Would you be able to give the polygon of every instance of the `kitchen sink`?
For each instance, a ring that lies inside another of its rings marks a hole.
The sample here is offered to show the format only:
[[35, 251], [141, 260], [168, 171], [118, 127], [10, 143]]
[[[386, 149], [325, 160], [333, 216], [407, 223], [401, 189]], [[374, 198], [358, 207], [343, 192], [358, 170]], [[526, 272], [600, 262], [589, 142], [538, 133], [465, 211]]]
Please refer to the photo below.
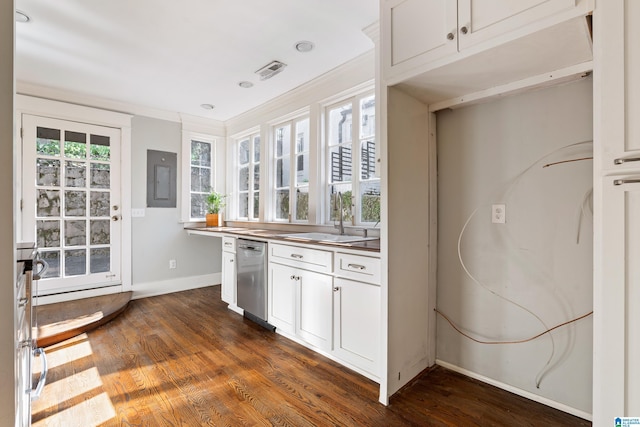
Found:
[[310, 232], [306, 233], [302, 233], [280, 234], [279, 236], [293, 239], [302, 240], [340, 243], [355, 242], [371, 240], [377, 240], [379, 237], [368, 237], [348, 235], [341, 235], [325, 233], [315, 232]]

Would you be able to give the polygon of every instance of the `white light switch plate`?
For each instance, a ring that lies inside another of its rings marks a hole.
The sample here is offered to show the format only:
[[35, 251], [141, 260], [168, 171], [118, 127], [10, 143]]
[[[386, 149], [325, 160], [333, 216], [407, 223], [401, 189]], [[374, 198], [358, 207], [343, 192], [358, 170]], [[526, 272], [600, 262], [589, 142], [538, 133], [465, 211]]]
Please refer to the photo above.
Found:
[[141, 209], [131, 209], [131, 217], [144, 217], [145, 215], [145, 209], [143, 208], [139, 208]]

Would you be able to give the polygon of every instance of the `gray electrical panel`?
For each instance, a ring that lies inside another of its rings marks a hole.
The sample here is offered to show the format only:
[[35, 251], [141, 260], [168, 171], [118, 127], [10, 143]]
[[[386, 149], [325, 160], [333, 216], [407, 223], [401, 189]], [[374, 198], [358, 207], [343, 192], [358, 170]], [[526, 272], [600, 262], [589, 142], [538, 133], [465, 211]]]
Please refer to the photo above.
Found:
[[177, 178], [177, 154], [163, 151], [147, 150], [147, 207], [165, 207], [176, 208]]

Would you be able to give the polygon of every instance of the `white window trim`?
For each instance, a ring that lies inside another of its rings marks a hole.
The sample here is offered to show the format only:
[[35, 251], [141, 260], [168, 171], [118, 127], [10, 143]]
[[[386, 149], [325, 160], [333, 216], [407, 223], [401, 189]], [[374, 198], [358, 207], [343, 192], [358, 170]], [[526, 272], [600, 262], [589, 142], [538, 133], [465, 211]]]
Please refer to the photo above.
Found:
[[[231, 150], [230, 161], [233, 178], [231, 181], [231, 195], [228, 199], [228, 205], [230, 205], [233, 218], [238, 221], [258, 222], [262, 221], [264, 209], [264, 191], [265, 187], [264, 180], [264, 168], [269, 166], [265, 164], [264, 147], [265, 149], [264, 139], [259, 127], [231, 136]], [[240, 142], [247, 139], [249, 140], [249, 154], [250, 158], [249, 165], [249, 188], [248, 213], [253, 212], [253, 176], [254, 156], [253, 143], [255, 137], [260, 138], [260, 188], [258, 189], [259, 195], [259, 207], [258, 218], [240, 217], [239, 212], [239, 166], [238, 151]]]
[[[329, 156], [330, 148], [328, 139], [330, 134], [329, 129], [330, 124], [328, 114], [331, 109], [350, 103], [352, 106], [352, 123], [357, 123], [357, 126], [353, 126], [351, 138], [352, 154], [352, 174], [351, 178], [352, 206], [352, 211], [353, 223], [346, 225], [361, 226], [370, 226], [374, 222], [363, 222], [361, 219], [361, 210], [359, 204], [360, 185], [362, 180], [360, 175], [361, 161], [360, 157], [361, 129], [360, 104], [363, 99], [376, 95], [374, 88], [369, 86], [365, 89], [351, 92], [348, 96], [337, 98], [333, 98], [322, 106], [322, 128], [323, 130], [321, 151], [323, 160], [322, 167], [324, 174], [322, 182], [322, 192], [324, 199], [322, 212], [323, 224], [329, 226], [333, 226], [334, 222], [330, 219], [330, 199], [329, 188], [331, 176]], [[376, 142], [376, 154], [377, 152], [379, 135], [374, 134], [374, 138]], [[380, 181], [378, 172], [376, 173], [376, 178], [365, 181]], [[376, 172], [380, 166], [376, 162]]]
[[[318, 143], [313, 134], [313, 120], [308, 108], [291, 113], [272, 122], [269, 133], [270, 137], [270, 148], [268, 162], [268, 171], [270, 178], [270, 183], [268, 192], [270, 201], [269, 208], [269, 216], [272, 222], [276, 223], [307, 224], [314, 224], [314, 216], [311, 211], [312, 207], [311, 198], [315, 194], [312, 190], [317, 184], [317, 180], [314, 180], [313, 165], [315, 161], [314, 156], [314, 144]], [[308, 220], [295, 220], [296, 207], [294, 204], [295, 197], [296, 167], [297, 156], [296, 147], [296, 124], [307, 119], [309, 122], [308, 138], [309, 136], [309, 182], [308, 186], [309, 192], [309, 211]], [[277, 169], [275, 164], [276, 154], [276, 139], [275, 134], [277, 127], [290, 125], [290, 138], [289, 143], [290, 147], [289, 156], [290, 160], [289, 169], [289, 214], [288, 219], [276, 219], [275, 174]]]
[[192, 140], [209, 143], [211, 144], [211, 180], [210, 184], [212, 189], [219, 191], [217, 187], [217, 160], [218, 156], [217, 149], [217, 138], [213, 135], [190, 131], [183, 129], [182, 134], [181, 160], [179, 163], [181, 170], [181, 190], [180, 217], [182, 223], [194, 222], [204, 220], [204, 218], [191, 218], [191, 144]]

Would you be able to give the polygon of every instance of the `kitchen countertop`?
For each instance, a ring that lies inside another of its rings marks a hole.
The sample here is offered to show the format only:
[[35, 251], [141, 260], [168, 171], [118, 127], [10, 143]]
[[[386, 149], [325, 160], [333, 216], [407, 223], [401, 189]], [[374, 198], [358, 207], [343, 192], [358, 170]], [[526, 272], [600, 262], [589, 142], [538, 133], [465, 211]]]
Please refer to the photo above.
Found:
[[362, 241], [348, 242], [330, 242], [306, 239], [286, 237], [282, 234], [292, 234], [294, 233], [281, 230], [256, 229], [237, 227], [185, 227], [185, 230], [192, 230], [202, 232], [207, 232], [234, 235], [238, 237], [248, 238], [255, 237], [253, 238], [265, 239], [290, 243], [319, 245], [318, 246], [337, 248], [341, 248], [374, 252], [380, 252], [380, 239]]

